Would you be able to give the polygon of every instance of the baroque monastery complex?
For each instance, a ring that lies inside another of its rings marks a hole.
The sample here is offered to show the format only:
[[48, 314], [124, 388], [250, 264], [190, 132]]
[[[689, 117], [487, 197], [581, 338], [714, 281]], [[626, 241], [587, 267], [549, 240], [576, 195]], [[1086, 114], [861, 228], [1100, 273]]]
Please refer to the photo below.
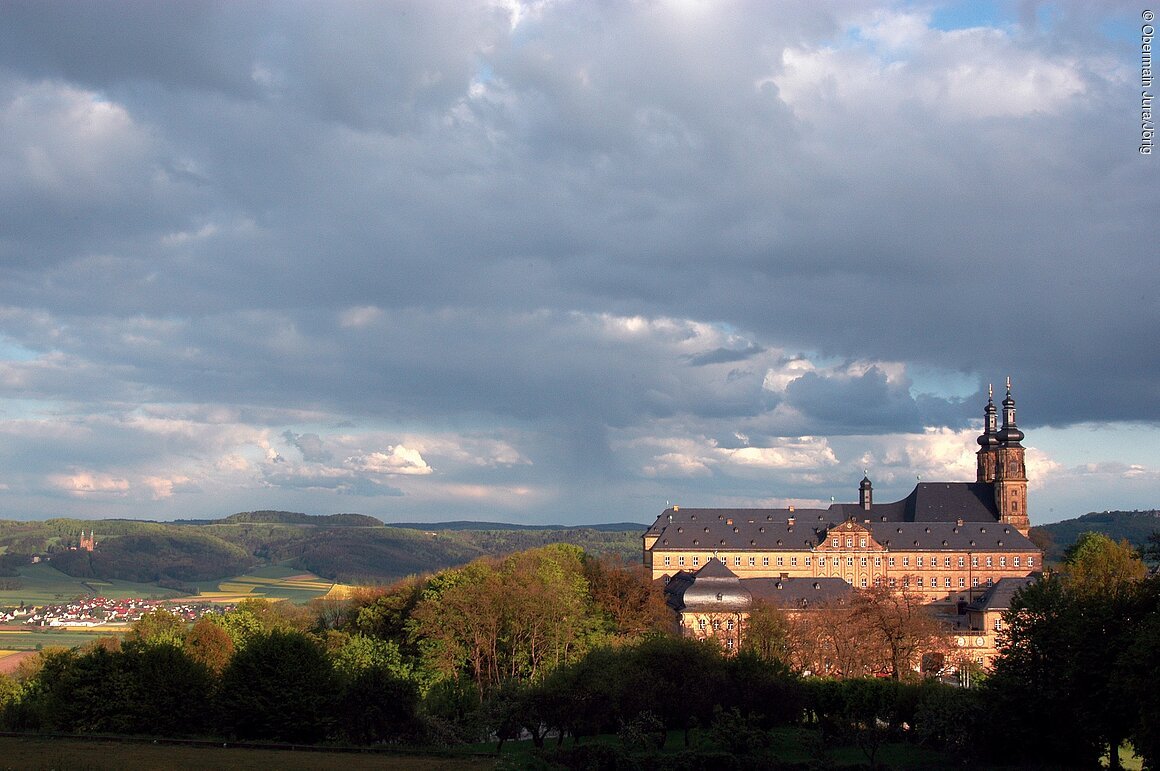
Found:
[[667, 601], [678, 615], [683, 633], [697, 637], [716, 636], [728, 650], [739, 644], [748, 610], [754, 601], [763, 601], [794, 612], [841, 600], [856, 588], [889, 587], [918, 593], [949, 619], [948, 628], [959, 632], [955, 644], [975, 651], [970, 657], [979, 663], [990, 663], [1001, 612], [1015, 589], [1027, 583], [1042, 567], [1042, 552], [1028, 539], [1027, 485], [1022, 431], [1017, 428], [1009, 379], [1000, 422], [997, 407], [989, 396], [984, 412], [984, 432], [978, 437], [977, 472], [974, 482], [922, 482], [902, 501], [875, 503], [871, 479], [862, 478], [857, 503], [836, 503], [825, 509], [720, 509], [673, 507], [662, 512], [643, 537], [643, 559], [653, 578], [664, 581]]

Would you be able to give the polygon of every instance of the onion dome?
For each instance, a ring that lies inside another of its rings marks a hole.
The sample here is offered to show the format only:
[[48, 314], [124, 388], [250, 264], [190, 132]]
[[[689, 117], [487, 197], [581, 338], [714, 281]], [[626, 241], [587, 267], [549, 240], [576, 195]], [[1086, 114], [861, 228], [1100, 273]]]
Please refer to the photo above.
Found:
[[993, 395], [991, 385], [988, 388], [988, 401], [985, 408], [984, 433], [977, 438], [977, 442], [983, 449], [989, 449], [998, 446], [1000, 442], [997, 436], [997, 409], [993, 401]]
[[1003, 425], [997, 435], [998, 440], [1005, 446], [1018, 446], [1020, 441], [1025, 438], [1025, 434], [1015, 425], [1015, 402], [1011, 394], [1011, 387], [1010, 378], [1008, 378], [1006, 396], [1002, 403], [1003, 407]]

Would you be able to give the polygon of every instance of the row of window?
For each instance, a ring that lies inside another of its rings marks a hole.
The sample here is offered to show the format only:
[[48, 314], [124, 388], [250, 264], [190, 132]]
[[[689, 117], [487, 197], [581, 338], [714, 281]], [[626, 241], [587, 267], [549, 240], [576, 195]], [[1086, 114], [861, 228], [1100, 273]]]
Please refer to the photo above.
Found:
[[[711, 623], [713, 631], [719, 631], [722, 626], [722, 622], [718, 619], [714, 618]], [[725, 624], [727, 631], [734, 631], [735, 623], [733, 619], [728, 619]], [[704, 618], [700, 618], [698, 623], [700, 630], [705, 631], [707, 624], [707, 620]]]
[[[846, 566], [854, 567], [856, 557], [850, 556], [843, 557], [834, 556], [829, 558], [820, 555], [817, 559], [818, 567], [826, 567], [828, 563], [839, 567], [843, 558]], [[996, 558], [991, 555], [984, 556], [982, 566], [978, 555], [971, 555], [971, 567], [995, 567]], [[897, 567], [900, 558], [902, 568], [911, 567], [911, 556], [898, 557], [891, 556], [886, 558], [888, 567]], [[1023, 567], [1023, 558], [1017, 554], [1011, 558], [1013, 567], [1018, 568]], [[915, 567], [924, 569], [927, 565], [924, 556], [915, 556]], [[998, 556], [997, 561], [998, 567], [1003, 568], [1008, 567], [1008, 556]], [[939, 568], [938, 556], [930, 555], [929, 560], [929, 568]], [[741, 567], [743, 557], [735, 554], [732, 558], [734, 567]], [[865, 567], [869, 566], [869, 558], [865, 556], [857, 557], [860, 566]], [[944, 556], [942, 566], [946, 568], [952, 567], [952, 556]], [[1036, 560], [1033, 556], [1026, 556], [1026, 567], [1033, 568]], [[965, 556], [959, 554], [956, 565], [961, 568], [966, 566]], [[749, 567], [756, 567], [756, 556], [747, 556], [746, 560]], [[874, 566], [881, 567], [883, 563], [883, 556], [874, 556], [873, 561]], [[665, 555], [663, 559], [665, 567], [672, 567], [672, 555]], [[762, 566], [768, 568], [771, 564], [771, 557], [761, 556]], [[677, 558], [677, 566], [686, 566], [686, 557], [680, 554]], [[789, 557], [789, 566], [794, 567], [798, 566], [798, 556]], [[775, 564], [779, 567], [785, 566], [785, 557], [777, 556]], [[700, 556], [691, 556], [692, 566], [700, 566]], [[805, 567], [812, 567], [812, 556], [803, 557]], [[721, 556], [721, 562], [728, 564], [729, 556]]]

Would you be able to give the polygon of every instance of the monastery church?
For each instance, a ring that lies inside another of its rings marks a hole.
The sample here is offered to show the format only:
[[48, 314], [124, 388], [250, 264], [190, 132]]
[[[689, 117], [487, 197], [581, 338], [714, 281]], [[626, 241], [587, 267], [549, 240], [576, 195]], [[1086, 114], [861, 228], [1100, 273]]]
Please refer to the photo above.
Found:
[[[672, 507], [663, 512], [643, 536], [643, 559], [653, 578], [665, 582], [666, 599], [678, 616], [683, 633], [697, 637], [716, 636], [728, 650], [739, 644], [749, 608], [755, 600], [798, 611], [840, 600], [856, 588], [886, 586], [920, 593], [940, 613], [965, 620], [959, 626], [970, 631], [965, 618], [998, 618], [1000, 610], [994, 603], [1028, 581], [1042, 566], [1042, 551], [1030, 541], [1023, 439], [1015, 420], [1015, 403], [1008, 380], [1001, 421], [991, 396], [984, 409], [984, 432], [978, 437], [977, 472], [974, 482], [922, 482], [902, 501], [875, 503], [871, 479], [862, 478], [857, 503], [835, 503], [824, 509], [724, 509]], [[994, 627], [959, 639], [958, 644], [981, 650], [974, 658], [984, 664], [994, 655]]]

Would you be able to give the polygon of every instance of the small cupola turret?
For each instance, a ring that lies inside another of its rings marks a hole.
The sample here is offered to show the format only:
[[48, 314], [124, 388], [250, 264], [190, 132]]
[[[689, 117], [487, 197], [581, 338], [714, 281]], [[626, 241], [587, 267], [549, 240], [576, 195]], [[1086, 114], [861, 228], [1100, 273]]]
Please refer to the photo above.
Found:
[[859, 488], [859, 504], [862, 509], [869, 511], [872, 505], [872, 483], [867, 474], [861, 481]]

